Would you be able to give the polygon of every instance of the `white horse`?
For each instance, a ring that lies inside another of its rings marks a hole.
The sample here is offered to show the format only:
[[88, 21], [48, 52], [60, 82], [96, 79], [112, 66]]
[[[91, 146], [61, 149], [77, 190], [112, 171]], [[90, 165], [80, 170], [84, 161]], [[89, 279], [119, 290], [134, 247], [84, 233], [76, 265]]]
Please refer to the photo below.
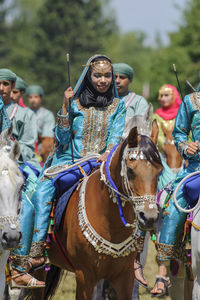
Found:
[[24, 179], [22, 174], [19, 169], [17, 162], [20, 154], [20, 148], [18, 143], [15, 141], [12, 147], [9, 144], [9, 130], [5, 130], [0, 136], [0, 300], [2, 299], [4, 291], [5, 285], [5, 269], [8, 257], [11, 249], [15, 249], [19, 243], [22, 237], [18, 224], [18, 220], [20, 208], [20, 203], [22, 188], [24, 183]]

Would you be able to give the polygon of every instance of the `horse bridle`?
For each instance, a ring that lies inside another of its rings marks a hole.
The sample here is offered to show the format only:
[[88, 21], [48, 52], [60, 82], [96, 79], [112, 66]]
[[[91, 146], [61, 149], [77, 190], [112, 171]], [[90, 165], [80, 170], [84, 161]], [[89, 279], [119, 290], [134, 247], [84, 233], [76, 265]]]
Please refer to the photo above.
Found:
[[[84, 180], [80, 189], [79, 195], [78, 214], [79, 224], [82, 232], [85, 237], [88, 241], [95, 249], [98, 253], [102, 253], [111, 256], [115, 258], [120, 257], [128, 256], [131, 252], [136, 251], [137, 229], [137, 222], [136, 218], [133, 224], [126, 223], [124, 222], [125, 218], [120, 214], [122, 221], [126, 227], [130, 227], [134, 229], [130, 236], [126, 239], [120, 243], [113, 243], [105, 239], [97, 233], [93, 227], [90, 223], [87, 217], [85, 202], [86, 185], [88, 181], [89, 176], [84, 179]], [[147, 200], [152, 201], [152, 205], [156, 205], [156, 196], [152, 195], [137, 196], [135, 197], [131, 196], [129, 191], [127, 191], [127, 195], [119, 192], [111, 183], [110, 180], [106, 179], [110, 176], [105, 176], [103, 171], [105, 163], [106, 162], [102, 162], [100, 169], [101, 179], [112, 193], [116, 195], [115, 198], [120, 196], [125, 201], [130, 201], [135, 204], [138, 210], [141, 205], [144, 206], [144, 202]], [[111, 151], [106, 161], [108, 169], [110, 168], [110, 164], [115, 152], [118, 145], [116, 145]], [[135, 155], [136, 148], [128, 148], [127, 153], [130, 153], [130, 155]], [[114, 196], [109, 196], [114, 200]], [[119, 207], [120, 205], [119, 201], [118, 203]], [[122, 161], [125, 159], [123, 157]]]
[[[145, 154], [141, 151], [139, 147], [131, 148], [127, 146], [125, 147], [121, 164], [121, 175], [123, 179], [123, 184], [125, 191], [123, 189], [123, 193], [119, 192], [116, 186], [111, 177], [110, 172], [110, 166], [114, 155], [117, 149], [118, 145], [116, 145], [111, 151], [107, 159], [106, 164], [107, 164], [105, 167], [105, 162], [102, 163], [100, 169], [101, 179], [108, 188], [110, 192], [110, 196], [113, 200], [114, 203], [118, 202], [118, 204], [122, 221], [126, 227], [132, 227], [136, 225], [134, 224], [127, 223], [123, 215], [122, 206], [121, 201], [126, 202], [124, 201], [128, 201], [131, 203], [136, 214], [140, 211], [144, 209], [144, 204], [145, 206], [146, 201], [149, 201], [149, 208], [151, 209], [157, 206], [156, 204], [157, 196], [155, 195], [145, 195], [133, 196], [133, 192], [130, 187], [129, 182], [127, 175], [127, 168], [125, 162], [128, 156], [130, 160], [141, 160], [146, 159]], [[104, 165], [106, 170], [106, 176], [103, 171]]]
[[[0, 216], [0, 230], [2, 230], [5, 226], [5, 225], [9, 224], [11, 229], [13, 229], [13, 230], [18, 228], [19, 226], [19, 215], [15, 216]], [[6, 169], [4, 168], [1, 173], [1, 175], [8, 175], [8, 169]]]

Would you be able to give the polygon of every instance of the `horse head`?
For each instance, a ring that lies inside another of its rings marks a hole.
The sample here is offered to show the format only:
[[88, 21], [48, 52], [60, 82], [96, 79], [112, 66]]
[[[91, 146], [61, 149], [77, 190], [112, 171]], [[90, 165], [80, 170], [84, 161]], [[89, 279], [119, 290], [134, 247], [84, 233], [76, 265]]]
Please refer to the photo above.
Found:
[[22, 174], [19, 169], [17, 162], [20, 154], [20, 148], [18, 142], [15, 141], [12, 146], [9, 145], [10, 143], [8, 138], [9, 130], [7, 130], [0, 135], [0, 243], [0, 248], [7, 249], [11, 249], [15, 248], [21, 239], [21, 233], [18, 227], [18, 216], [20, 207], [19, 206], [24, 179]]
[[[159, 212], [156, 202], [156, 196], [158, 177], [163, 168], [160, 156], [156, 146], [158, 135], [158, 126], [156, 120], [153, 120], [151, 136], [139, 135], [136, 127], [132, 128], [127, 138], [124, 143], [123, 157], [121, 169], [122, 183], [123, 190], [130, 200], [135, 210], [139, 226], [143, 230], [149, 230], [153, 228], [154, 224], [157, 220]], [[122, 152], [123, 145], [121, 149]]]
[[170, 168], [171, 168], [174, 173], [177, 173], [180, 169], [182, 165], [182, 160], [181, 156], [177, 150], [174, 142], [173, 135], [172, 137], [173, 126], [165, 126], [164, 123], [161, 123], [161, 127], [165, 137], [165, 141], [163, 145], [163, 151], [165, 152], [166, 156], [166, 162]]

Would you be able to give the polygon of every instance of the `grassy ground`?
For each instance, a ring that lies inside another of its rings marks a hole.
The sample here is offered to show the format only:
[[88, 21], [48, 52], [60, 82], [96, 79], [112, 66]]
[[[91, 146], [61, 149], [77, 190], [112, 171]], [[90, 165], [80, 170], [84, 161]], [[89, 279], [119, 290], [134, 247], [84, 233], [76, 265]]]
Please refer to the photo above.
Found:
[[[149, 245], [147, 261], [147, 262], [145, 266], [145, 275], [149, 283], [149, 289], [145, 289], [141, 287], [140, 288], [140, 300], [148, 300], [152, 299], [149, 292], [152, 288], [154, 284], [155, 280], [155, 277], [157, 273], [157, 266], [155, 262], [155, 248], [152, 242], [150, 240]], [[75, 284], [74, 275], [71, 273], [67, 273], [66, 277], [64, 278], [63, 279], [56, 294], [53, 299], [54, 300], [75, 300]], [[166, 296], [165, 300], [169, 300], [171, 298], [167, 297]]]

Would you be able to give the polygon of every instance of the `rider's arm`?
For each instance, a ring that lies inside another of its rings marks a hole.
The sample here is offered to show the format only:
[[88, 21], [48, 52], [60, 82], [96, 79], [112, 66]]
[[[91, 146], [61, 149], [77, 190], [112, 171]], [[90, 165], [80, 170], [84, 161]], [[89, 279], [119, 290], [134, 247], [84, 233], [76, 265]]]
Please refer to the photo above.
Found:
[[185, 104], [182, 102], [179, 109], [176, 119], [174, 129], [172, 134], [174, 138], [176, 147], [178, 151], [184, 159], [190, 158], [191, 156], [187, 154], [186, 148], [187, 150], [188, 146], [188, 137], [191, 130], [191, 125], [193, 114], [193, 112], [191, 108], [191, 104], [190, 99], [188, 94], [184, 99]]
[[70, 133], [69, 118], [69, 114], [67, 113], [66, 115], [62, 115], [62, 110], [61, 108], [57, 114], [57, 124], [55, 128], [55, 134], [56, 138], [61, 145], [65, 145], [69, 143], [70, 139]]

